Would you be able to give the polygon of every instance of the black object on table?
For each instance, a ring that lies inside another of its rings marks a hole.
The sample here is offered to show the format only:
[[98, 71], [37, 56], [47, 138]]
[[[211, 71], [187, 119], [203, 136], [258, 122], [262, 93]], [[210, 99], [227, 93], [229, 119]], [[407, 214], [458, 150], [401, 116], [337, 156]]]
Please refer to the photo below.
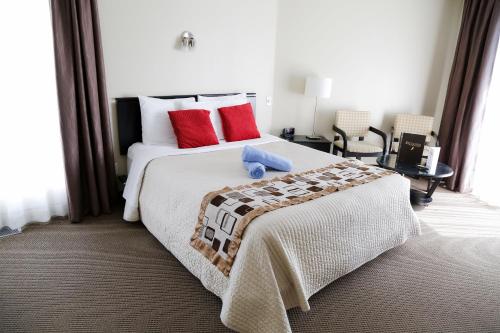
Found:
[[318, 139], [309, 139], [304, 135], [294, 135], [293, 138], [287, 139], [288, 141], [302, 145], [321, 151], [325, 152], [330, 153], [331, 146], [332, 142], [322, 136]]
[[[427, 188], [427, 191], [424, 191], [416, 189], [411, 189], [410, 194], [410, 199], [413, 204], [420, 205], [427, 205], [432, 202], [432, 195], [441, 181], [442, 180], [451, 176], [454, 174], [453, 169], [444, 163], [438, 162], [438, 163], [435, 173], [430, 173], [427, 169], [416, 165], [412, 165], [397, 163], [397, 155], [385, 155], [377, 158], [378, 165], [386, 169], [393, 170], [403, 175], [420, 178], [425, 178], [429, 180]], [[425, 158], [423, 161], [422, 165], [425, 165]]]

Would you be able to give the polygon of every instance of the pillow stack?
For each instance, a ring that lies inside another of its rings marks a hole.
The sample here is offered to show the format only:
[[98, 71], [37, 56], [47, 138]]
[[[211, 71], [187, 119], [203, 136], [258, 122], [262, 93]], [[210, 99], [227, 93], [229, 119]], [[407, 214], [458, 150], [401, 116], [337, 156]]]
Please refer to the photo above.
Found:
[[195, 101], [195, 97], [179, 99], [161, 99], [143, 96], [138, 96], [139, 100], [141, 113], [142, 133], [142, 143], [149, 145], [162, 145], [175, 143], [176, 137], [167, 112], [169, 110], [176, 110], [180, 108], [182, 102]]
[[174, 111], [168, 111], [168, 114], [176, 135], [179, 148], [194, 148], [204, 146], [215, 145], [219, 143], [217, 136], [210, 120], [210, 111], [202, 109], [188, 109], [190, 110]]
[[177, 142], [178, 148], [193, 148], [218, 144], [220, 139], [229, 142], [260, 138], [260, 134], [257, 128], [251, 104], [247, 101], [246, 94], [239, 94], [226, 96], [198, 96], [198, 103], [194, 98], [170, 99], [161, 99], [143, 96], [139, 96], [141, 111], [143, 144], [171, 144]]
[[254, 117], [252, 107], [250, 103], [246, 103], [246, 104], [223, 107], [218, 109], [223, 126], [223, 132], [225, 140], [229, 142], [234, 141], [238, 141], [257, 138], [260, 138], [260, 134], [257, 128]]

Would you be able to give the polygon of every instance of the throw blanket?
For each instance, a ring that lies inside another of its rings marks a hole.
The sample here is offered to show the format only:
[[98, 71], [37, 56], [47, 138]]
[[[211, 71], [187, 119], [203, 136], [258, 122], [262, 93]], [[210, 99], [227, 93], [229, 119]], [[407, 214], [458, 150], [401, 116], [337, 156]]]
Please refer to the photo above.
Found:
[[280, 208], [298, 204], [355, 186], [367, 183], [384, 176], [393, 174], [393, 172], [384, 169], [349, 161], [333, 164], [326, 167], [297, 174], [290, 174], [283, 177], [240, 186], [234, 188], [226, 187], [221, 190], [208, 193], [203, 199], [194, 233], [191, 239], [191, 245], [212, 262], [224, 275], [228, 276], [240, 246], [245, 229], [253, 219], [267, 212]]

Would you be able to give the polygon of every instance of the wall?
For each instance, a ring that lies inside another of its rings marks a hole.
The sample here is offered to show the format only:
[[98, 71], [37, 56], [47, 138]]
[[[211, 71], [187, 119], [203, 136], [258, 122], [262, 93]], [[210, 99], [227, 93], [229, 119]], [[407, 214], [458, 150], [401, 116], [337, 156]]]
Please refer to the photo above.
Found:
[[[257, 93], [257, 120], [262, 130], [278, 134], [282, 127], [295, 126], [298, 133], [310, 133], [312, 129], [314, 99], [303, 95], [304, 78], [312, 73], [333, 78], [332, 98], [319, 101], [316, 131], [332, 139], [331, 127], [336, 109], [355, 109], [372, 111], [372, 124], [389, 132], [395, 113], [406, 112], [436, 116], [435, 129], [439, 126], [440, 119], [459, 26], [463, 0], [380, 0], [376, 1], [356, 0], [269, 0], [247, 1], [222, 0], [212, 1], [188, 0], [99, 0], [101, 29], [118, 173], [125, 173], [125, 158], [119, 156], [114, 98], [123, 96], [252, 91]], [[193, 31], [197, 39], [196, 50], [184, 51], [177, 47], [178, 37], [183, 30]], [[266, 106], [266, 96], [274, 96], [274, 107]]]
[[334, 119], [334, 111], [340, 109], [367, 110], [372, 111], [372, 124], [389, 132], [395, 113], [408, 112], [417, 114], [436, 115], [436, 129], [439, 123], [461, 17], [462, 1], [450, 0], [388, 0], [370, 1], [354, 0], [350, 1], [336, 0], [280, 0], [278, 10], [277, 44], [276, 48], [274, 102], [272, 129], [277, 134], [283, 127], [294, 126], [297, 133], [312, 133], [314, 98], [303, 96], [305, 76], [314, 74], [333, 78], [332, 98], [319, 101], [316, 131], [332, 138], [333, 134], [331, 129]]
[[[126, 160], [119, 155], [114, 98], [128, 96], [181, 94], [185, 93], [256, 92], [258, 97], [257, 104], [257, 122], [264, 131], [268, 131], [271, 123], [271, 107], [266, 105], [266, 96], [273, 96], [275, 42], [277, 11], [277, 0], [240, 1], [228, 0], [207, 1], [191, 0], [164, 1], [160, 0], [99, 0], [99, 7], [108, 93], [112, 120], [116, 159], [118, 164], [118, 173], [123, 174], [126, 170]], [[192, 31], [198, 41], [194, 51], [183, 51], [177, 48], [178, 37], [185, 30]]]

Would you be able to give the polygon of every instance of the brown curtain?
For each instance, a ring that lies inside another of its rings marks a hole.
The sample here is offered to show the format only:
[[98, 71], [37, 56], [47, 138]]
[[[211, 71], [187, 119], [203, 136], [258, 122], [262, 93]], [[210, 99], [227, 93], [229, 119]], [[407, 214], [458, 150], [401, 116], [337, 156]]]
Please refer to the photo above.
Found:
[[106, 89], [97, 4], [95, 0], [52, 0], [51, 2], [59, 107], [65, 164], [70, 220], [77, 223], [87, 214], [97, 215], [111, 212], [113, 202], [116, 197], [116, 188], [114, 162]]
[[500, 0], [465, 0], [461, 26], [455, 53], [455, 57], [449, 81], [446, 99], [442, 117], [439, 135], [442, 148], [440, 160], [449, 165], [455, 170], [455, 175], [447, 180], [448, 187], [454, 191], [467, 192], [471, 190], [471, 181], [477, 156], [478, 140], [485, 109], [485, 105], [500, 33]]

